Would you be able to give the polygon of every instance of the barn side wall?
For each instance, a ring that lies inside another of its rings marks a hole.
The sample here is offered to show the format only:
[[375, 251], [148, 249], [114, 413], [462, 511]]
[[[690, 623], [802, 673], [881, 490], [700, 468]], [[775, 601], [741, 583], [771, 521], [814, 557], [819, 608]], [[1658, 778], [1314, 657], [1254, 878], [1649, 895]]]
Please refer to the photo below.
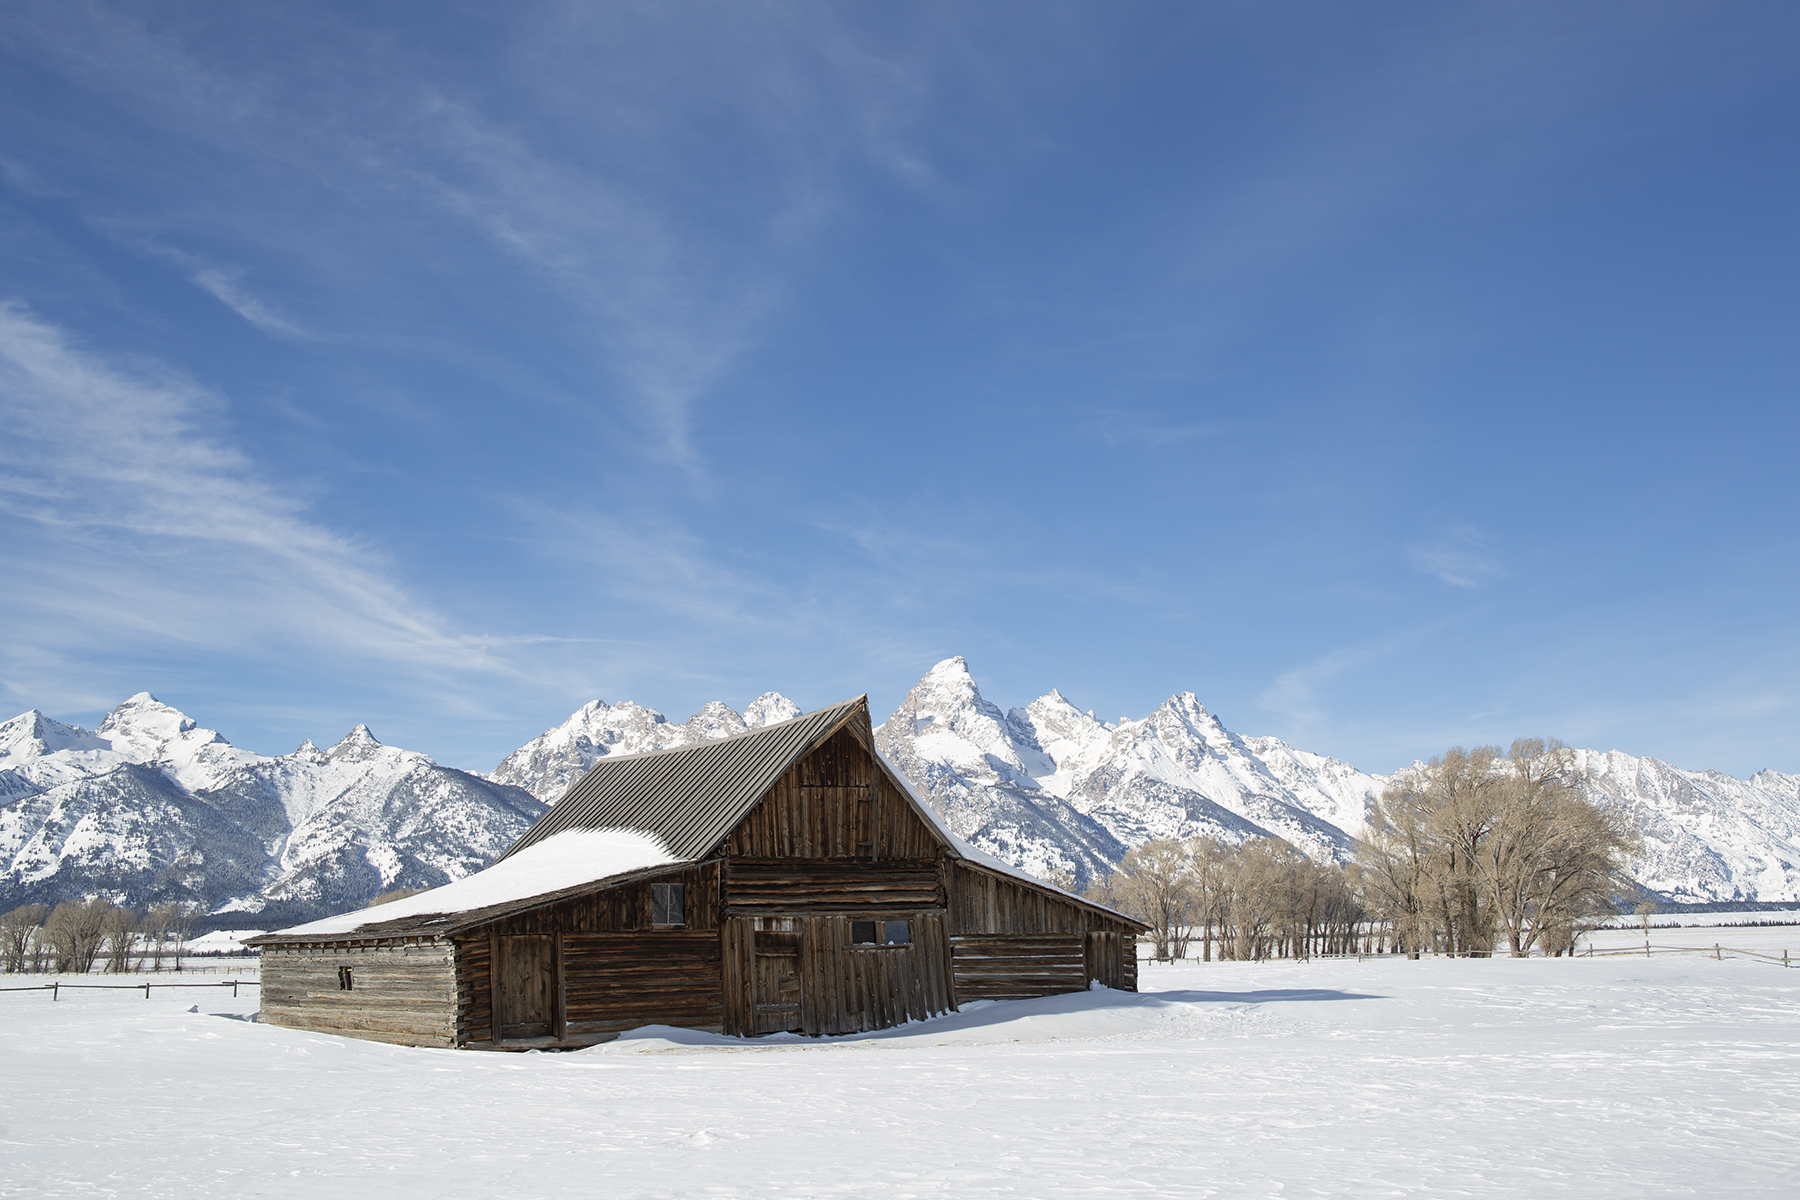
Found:
[[[949, 984], [942, 864], [934, 859], [888, 859], [876, 861], [733, 859], [724, 868], [724, 907], [727, 925], [723, 945], [725, 1028], [730, 1033], [756, 1032], [758, 930], [800, 938], [800, 1030], [813, 1035], [861, 1032], [942, 1013], [954, 1005]], [[852, 923], [859, 920], [911, 922], [912, 944], [905, 946], [857, 946], [852, 943]]]
[[[655, 1022], [717, 1032], [723, 1028], [720, 928], [720, 865], [715, 861], [535, 908], [456, 935], [459, 1044], [493, 1046], [493, 952], [502, 937], [549, 934], [557, 939], [558, 1018], [562, 1028], [559, 1044], [587, 1044], [607, 1040], [627, 1029]], [[659, 929], [651, 923], [652, 885], [679, 882], [684, 888], [684, 926]]]
[[953, 985], [958, 1003], [979, 999], [1012, 999], [1083, 990], [1092, 979], [1121, 990], [1137, 990], [1135, 927], [1122, 920], [959, 860], [949, 865], [948, 909]]
[[[261, 955], [261, 1019], [269, 1024], [407, 1045], [448, 1046], [457, 1045], [457, 983], [450, 945], [438, 940], [423, 940], [400, 944], [363, 943], [325, 946], [265, 946]], [[343, 989], [339, 971], [348, 966], [352, 987]]]

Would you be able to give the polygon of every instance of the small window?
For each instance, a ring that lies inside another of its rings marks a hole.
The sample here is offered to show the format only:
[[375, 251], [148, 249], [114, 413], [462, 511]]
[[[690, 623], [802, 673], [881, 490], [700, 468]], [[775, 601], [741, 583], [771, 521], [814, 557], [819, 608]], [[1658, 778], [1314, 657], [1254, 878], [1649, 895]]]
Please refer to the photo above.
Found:
[[685, 925], [683, 888], [681, 884], [660, 883], [652, 885], [651, 908], [651, 925], [656, 926], [681, 926]]
[[904, 921], [872, 921], [853, 921], [851, 925], [852, 943], [856, 945], [909, 945], [911, 941], [910, 934], [910, 922]]
[[338, 978], [339, 990], [349, 991], [353, 989], [354, 984], [352, 968], [346, 965], [338, 967]]

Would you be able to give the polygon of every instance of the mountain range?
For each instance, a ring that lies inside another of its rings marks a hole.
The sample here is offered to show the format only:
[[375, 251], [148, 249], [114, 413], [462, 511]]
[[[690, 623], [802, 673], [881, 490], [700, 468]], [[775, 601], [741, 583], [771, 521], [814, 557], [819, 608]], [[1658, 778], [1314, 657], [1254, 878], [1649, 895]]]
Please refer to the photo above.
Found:
[[381, 745], [363, 724], [327, 750], [306, 742], [290, 754], [271, 757], [244, 751], [144, 692], [120, 704], [92, 731], [54, 721], [34, 709], [0, 727], [0, 909], [100, 893], [138, 907], [161, 900], [199, 903], [215, 925], [269, 927], [362, 906], [383, 890], [437, 886], [478, 870], [512, 843], [547, 807], [524, 789], [438, 765], [425, 755]]
[[[30, 711], [0, 726], [0, 908], [99, 893], [136, 905], [168, 899], [201, 903], [215, 925], [271, 927], [359, 907], [384, 890], [434, 886], [476, 871], [503, 850], [600, 757], [665, 749], [734, 734], [799, 715], [799, 706], [771, 691], [738, 711], [714, 701], [680, 724], [638, 704], [594, 701], [511, 753], [487, 776], [440, 766], [424, 755], [381, 745], [362, 724], [326, 751], [306, 742], [289, 755], [267, 757], [240, 749], [144, 692], [125, 701], [91, 732]], [[1129, 848], [1155, 838], [1281, 836], [1319, 860], [1346, 861], [1369, 805], [1393, 780], [1270, 738], [1232, 733], [1189, 692], [1177, 693], [1143, 719], [1100, 720], [1055, 691], [1006, 712], [984, 698], [961, 657], [934, 665], [876, 731], [878, 745], [960, 837], [1034, 874], [1072, 873], [1081, 886], [1112, 868]], [[1640, 882], [1671, 901], [1800, 901], [1800, 776], [1763, 771], [1746, 780], [1611, 751], [1578, 750], [1574, 766], [1591, 799], [1623, 810], [1645, 847], [1632, 868]]]

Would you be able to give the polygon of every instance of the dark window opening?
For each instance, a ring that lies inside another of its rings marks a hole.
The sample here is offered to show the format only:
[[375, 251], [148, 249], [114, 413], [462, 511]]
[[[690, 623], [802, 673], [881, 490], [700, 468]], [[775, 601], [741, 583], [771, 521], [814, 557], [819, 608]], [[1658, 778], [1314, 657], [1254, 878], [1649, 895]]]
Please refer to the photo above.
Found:
[[651, 925], [656, 926], [681, 926], [685, 924], [684, 909], [683, 884], [658, 883], [652, 885], [651, 908]]
[[338, 971], [338, 982], [339, 990], [349, 991], [353, 989], [354, 980], [351, 966], [339, 966]]
[[852, 921], [851, 926], [851, 940], [854, 945], [907, 945], [911, 943], [910, 922], [904, 921]]

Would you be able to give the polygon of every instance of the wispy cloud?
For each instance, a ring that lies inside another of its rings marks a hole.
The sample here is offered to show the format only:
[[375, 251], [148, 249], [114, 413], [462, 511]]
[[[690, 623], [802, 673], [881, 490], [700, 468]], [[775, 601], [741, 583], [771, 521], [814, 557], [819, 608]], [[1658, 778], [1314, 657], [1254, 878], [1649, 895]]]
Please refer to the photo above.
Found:
[[1432, 544], [1412, 547], [1408, 556], [1416, 569], [1458, 588], [1477, 589], [1505, 575], [1503, 563], [1492, 550], [1489, 539], [1474, 527], [1464, 526], [1453, 530]]
[[1388, 649], [1387, 644], [1351, 646], [1334, 651], [1282, 673], [1258, 697], [1261, 707], [1285, 716], [1301, 729], [1316, 727], [1327, 716], [1327, 706], [1319, 694], [1324, 687], [1344, 673], [1377, 657]]
[[206, 267], [191, 276], [195, 284], [211, 294], [250, 323], [266, 332], [292, 338], [311, 338], [309, 333], [273, 310], [239, 283], [244, 272], [216, 267]]
[[283, 643], [352, 660], [403, 663], [426, 672], [506, 671], [484, 640], [459, 633], [391, 580], [379, 555], [308, 517], [303, 500], [263, 478], [256, 463], [216, 431], [227, 415], [219, 396], [153, 364], [117, 365], [79, 347], [60, 329], [11, 304], [0, 306], [0, 503], [13, 520], [0, 552], [4, 557], [13, 629], [78, 643], [85, 625], [115, 644], [119, 635], [266, 654]]

